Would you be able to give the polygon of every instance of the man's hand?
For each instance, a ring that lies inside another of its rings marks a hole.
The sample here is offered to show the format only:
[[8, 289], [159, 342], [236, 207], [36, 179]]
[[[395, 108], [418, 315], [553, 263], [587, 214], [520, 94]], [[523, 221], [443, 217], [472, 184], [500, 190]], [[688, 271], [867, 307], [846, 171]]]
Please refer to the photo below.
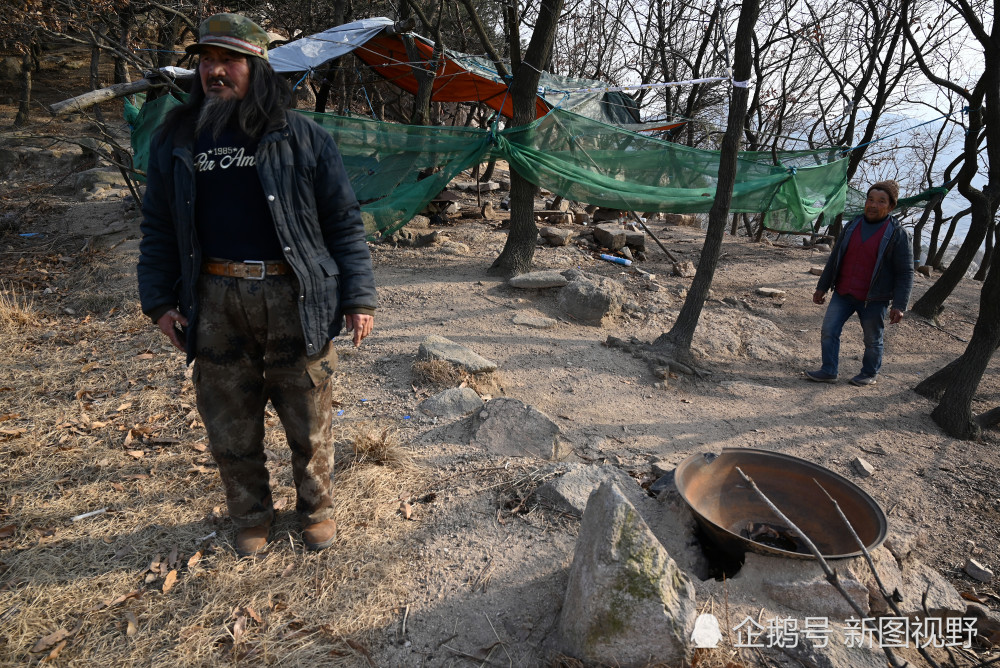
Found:
[[826, 293], [818, 290], [814, 292], [812, 299], [815, 304], [824, 304], [826, 299]]
[[178, 325], [186, 327], [188, 324], [188, 320], [176, 310], [172, 309], [168, 311], [157, 320], [157, 324], [160, 329], [170, 340], [174, 346], [183, 351], [185, 350], [185, 343], [182, 339], [184, 334], [178, 327]]
[[346, 324], [346, 330], [354, 332], [353, 341], [354, 347], [359, 347], [362, 340], [368, 336], [372, 331], [374, 323], [373, 316], [365, 314], [348, 314], [345, 316]]
[[904, 312], [898, 309], [894, 308], [890, 308], [890, 324], [897, 324], [902, 321], [904, 316]]

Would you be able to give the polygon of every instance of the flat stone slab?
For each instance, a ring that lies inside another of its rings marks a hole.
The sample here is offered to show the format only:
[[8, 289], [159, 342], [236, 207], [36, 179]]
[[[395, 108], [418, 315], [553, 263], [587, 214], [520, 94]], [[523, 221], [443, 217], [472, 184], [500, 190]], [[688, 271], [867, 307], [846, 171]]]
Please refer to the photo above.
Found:
[[460, 388], [451, 388], [430, 397], [421, 402], [418, 407], [421, 411], [430, 416], [450, 418], [465, 416], [483, 407], [484, 403], [478, 394], [468, 386]]
[[523, 289], [542, 289], [560, 287], [566, 286], [570, 281], [558, 271], [554, 270], [543, 270], [518, 275], [513, 277], [508, 280], [508, 284], [512, 287]]
[[468, 348], [439, 335], [430, 335], [423, 340], [418, 349], [418, 358], [423, 359], [440, 359], [456, 365], [474, 374], [495, 371], [499, 365], [479, 355]]
[[786, 292], [783, 290], [767, 287], [760, 287], [755, 291], [760, 295], [770, 297], [781, 297], [786, 295]]
[[553, 329], [558, 323], [556, 319], [540, 316], [533, 316], [519, 313], [514, 316], [513, 321], [514, 324], [525, 326], [537, 329]]

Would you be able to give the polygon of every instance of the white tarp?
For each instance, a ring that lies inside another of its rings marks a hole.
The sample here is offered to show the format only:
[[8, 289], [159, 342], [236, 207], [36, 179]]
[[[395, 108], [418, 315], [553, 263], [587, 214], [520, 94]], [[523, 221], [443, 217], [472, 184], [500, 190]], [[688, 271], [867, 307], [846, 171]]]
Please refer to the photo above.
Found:
[[276, 71], [281, 73], [304, 72], [314, 69], [326, 62], [348, 53], [374, 37], [386, 27], [393, 25], [393, 21], [384, 16], [356, 21], [296, 40], [288, 44], [269, 50], [268, 55], [270, 64]]

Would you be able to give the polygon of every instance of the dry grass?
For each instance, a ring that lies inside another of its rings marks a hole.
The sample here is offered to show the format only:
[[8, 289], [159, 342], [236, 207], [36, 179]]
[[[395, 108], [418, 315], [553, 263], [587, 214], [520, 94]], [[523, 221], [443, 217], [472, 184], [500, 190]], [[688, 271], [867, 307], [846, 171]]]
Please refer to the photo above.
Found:
[[413, 383], [429, 390], [436, 391], [461, 386], [468, 386], [482, 396], [491, 395], [502, 393], [502, 380], [497, 372], [492, 372], [472, 374], [449, 362], [437, 359], [417, 360], [412, 364]]
[[[366, 643], [394, 617], [407, 594], [400, 588], [407, 561], [406, 537], [412, 526], [398, 517], [399, 499], [424, 486], [423, 474], [395, 432], [371, 423], [350, 425], [340, 436], [336, 476], [338, 542], [319, 554], [305, 551], [299, 538], [290, 461], [278, 420], [269, 417], [266, 445], [276, 455], [268, 461], [279, 515], [269, 550], [254, 559], [237, 559], [230, 545], [232, 530], [224, 511], [223, 493], [194, 405], [194, 394], [180, 354], [169, 348], [136, 307], [132, 266], [127, 257], [119, 268], [99, 254], [59, 263], [62, 273], [45, 272], [43, 284], [26, 265], [2, 278], [0, 296], [0, 424], [0, 456], [6, 467], [0, 482], [0, 665], [47, 659], [68, 665], [165, 664], [207, 666], [245, 662], [255, 665], [356, 665], [366, 662]], [[102, 513], [73, 521], [74, 516], [103, 509]], [[41, 296], [42, 285], [54, 290]]]
[[469, 374], [450, 362], [436, 359], [418, 360], [413, 363], [412, 370], [415, 384], [436, 389], [443, 389], [456, 386], [470, 378]]
[[24, 290], [4, 280], [0, 280], [0, 335], [9, 336], [17, 335], [20, 330], [34, 322], [36, 318], [34, 311], [35, 307], [33, 295], [26, 294]]

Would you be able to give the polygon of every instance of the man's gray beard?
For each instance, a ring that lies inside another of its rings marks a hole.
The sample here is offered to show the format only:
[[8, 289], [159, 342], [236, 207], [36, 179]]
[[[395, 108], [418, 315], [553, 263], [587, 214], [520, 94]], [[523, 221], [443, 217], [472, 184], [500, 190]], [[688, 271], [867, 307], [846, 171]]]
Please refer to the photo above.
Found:
[[199, 136], [205, 129], [210, 132], [213, 139], [218, 139], [221, 134], [235, 114], [239, 105], [239, 99], [206, 98], [200, 109], [196, 125], [196, 132]]

